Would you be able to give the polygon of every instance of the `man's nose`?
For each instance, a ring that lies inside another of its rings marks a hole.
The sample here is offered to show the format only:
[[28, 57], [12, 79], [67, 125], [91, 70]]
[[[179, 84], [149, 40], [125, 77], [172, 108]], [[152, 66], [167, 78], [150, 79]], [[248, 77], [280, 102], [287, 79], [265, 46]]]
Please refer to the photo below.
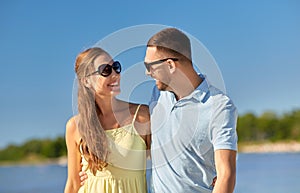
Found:
[[147, 76], [151, 76], [151, 69], [149, 72], [146, 68], [145, 73]]

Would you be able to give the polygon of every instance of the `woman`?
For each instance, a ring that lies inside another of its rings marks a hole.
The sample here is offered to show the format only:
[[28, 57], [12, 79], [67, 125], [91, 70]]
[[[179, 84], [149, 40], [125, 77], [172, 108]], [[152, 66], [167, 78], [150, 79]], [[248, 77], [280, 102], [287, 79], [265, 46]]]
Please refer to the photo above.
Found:
[[[66, 125], [66, 141], [68, 153], [68, 177], [65, 189], [65, 193], [74, 192], [90, 192], [123, 193], [146, 192], [146, 179], [145, 175], [146, 155], [146, 150], [150, 150], [150, 124], [148, 107], [144, 105], [139, 105], [122, 101], [117, 99], [116, 95], [120, 93], [120, 78], [121, 66], [118, 61], [114, 61], [109, 54], [100, 48], [91, 48], [80, 53], [76, 59], [75, 69], [78, 80], [78, 114], [70, 119]], [[88, 178], [81, 188], [80, 185], [79, 172], [82, 170], [87, 172]]]

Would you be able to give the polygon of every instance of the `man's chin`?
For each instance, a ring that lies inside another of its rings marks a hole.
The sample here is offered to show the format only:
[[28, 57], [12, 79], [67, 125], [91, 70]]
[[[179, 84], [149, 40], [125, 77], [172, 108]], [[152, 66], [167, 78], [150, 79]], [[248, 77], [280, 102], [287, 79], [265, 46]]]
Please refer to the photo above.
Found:
[[165, 84], [159, 81], [156, 81], [156, 85], [158, 89], [158, 90], [165, 91], [166, 91], [168, 86]]

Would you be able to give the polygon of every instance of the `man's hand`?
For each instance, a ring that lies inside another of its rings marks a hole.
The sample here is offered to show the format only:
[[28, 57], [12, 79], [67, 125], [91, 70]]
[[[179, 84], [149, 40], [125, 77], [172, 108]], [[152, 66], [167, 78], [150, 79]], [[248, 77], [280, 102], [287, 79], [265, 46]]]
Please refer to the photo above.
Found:
[[214, 187], [217, 179], [217, 175], [216, 178], [215, 176], [211, 185], [213, 187]]
[[81, 171], [79, 172], [80, 180], [80, 185], [83, 186], [84, 185], [86, 180], [87, 180], [88, 177], [85, 171]]

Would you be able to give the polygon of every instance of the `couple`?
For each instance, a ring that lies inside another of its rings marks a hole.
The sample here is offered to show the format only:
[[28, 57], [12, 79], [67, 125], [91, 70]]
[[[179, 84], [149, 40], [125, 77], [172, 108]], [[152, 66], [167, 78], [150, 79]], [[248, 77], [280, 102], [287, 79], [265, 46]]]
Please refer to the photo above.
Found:
[[[166, 28], [151, 37], [147, 44], [145, 60], [146, 73], [156, 80], [156, 86], [153, 91], [149, 106], [130, 103], [118, 100], [114, 97], [120, 93], [120, 80], [121, 64], [117, 61], [113, 61], [109, 54], [100, 48], [91, 48], [79, 54], [76, 60], [75, 70], [78, 78], [78, 114], [70, 119], [66, 126], [66, 140], [68, 152], [68, 177], [64, 193], [76, 192], [143, 193], [147, 191], [146, 185], [145, 168], [147, 154], [151, 148], [153, 191], [158, 193], [181, 192], [200, 192], [229, 193], [234, 191], [236, 175], [236, 162], [237, 140], [236, 129], [237, 111], [231, 100], [223, 93], [209, 84], [205, 76], [197, 74], [192, 65], [191, 47], [189, 38], [176, 28]], [[86, 172], [87, 179], [81, 187], [79, 174], [81, 170]]]

